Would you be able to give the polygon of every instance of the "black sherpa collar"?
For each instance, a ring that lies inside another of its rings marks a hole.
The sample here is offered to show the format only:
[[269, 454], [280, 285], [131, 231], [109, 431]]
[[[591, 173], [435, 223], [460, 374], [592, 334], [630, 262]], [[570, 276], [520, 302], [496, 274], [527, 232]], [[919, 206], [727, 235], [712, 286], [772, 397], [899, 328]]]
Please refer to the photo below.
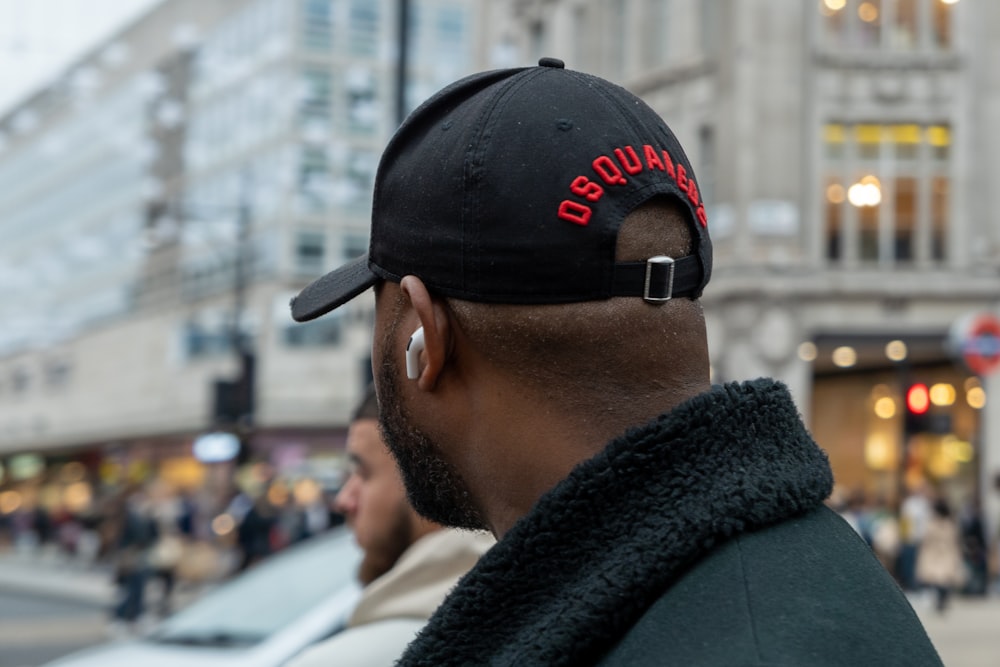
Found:
[[599, 455], [583, 463], [535, 505], [458, 585], [404, 655], [399, 665], [578, 665], [591, 663], [615, 644], [650, 606], [690, 565], [715, 545], [736, 534], [769, 525], [819, 506], [832, 489], [832, 475], [825, 455], [809, 436], [785, 387], [769, 379], [719, 386], [611, 442]]

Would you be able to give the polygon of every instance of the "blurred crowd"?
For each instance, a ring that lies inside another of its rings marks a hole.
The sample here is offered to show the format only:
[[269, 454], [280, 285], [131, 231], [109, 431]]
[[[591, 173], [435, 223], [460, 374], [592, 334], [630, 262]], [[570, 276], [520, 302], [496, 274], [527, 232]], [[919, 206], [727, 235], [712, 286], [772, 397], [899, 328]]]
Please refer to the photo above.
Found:
[[953, 593], [974, 596], [986, 596], [990, 591], [994, 556], [990, 549], [979, 503], [970, 499], [956, 509], [946, 497], [927, 485], [922, 485], [907, 494], [896, 509], [883, 498], [872, 497], [860, 490], [848, 494], [838, 489], [830, 499], [831, 504], [873, 550], [882, 564], [896, 579], [905, 592], [928, 592], [938, 612], [944, 612]]
[[277, 477], [267, 464], [261, 464], [267, 472], [256, 484], [234, 485], [224, 491], [212, 493], [209, 489], [179, 489], [159, 479], [126, 486], [74, 510], [63, 505], [47, 508], [41, 504], [25, 505], [0, 517], [0, 547], [6, 546], [24, 557], [37, 557], [107, 572], [120, 591], [111, 614], [115, 620], [132, 624], [148, 611], [160, 616], [169, 613], [176, 588], [218, 582], [287, 547], [342, 523], [344, 518], [333, 509], [334, 492], [312, 481], [295, 485]]

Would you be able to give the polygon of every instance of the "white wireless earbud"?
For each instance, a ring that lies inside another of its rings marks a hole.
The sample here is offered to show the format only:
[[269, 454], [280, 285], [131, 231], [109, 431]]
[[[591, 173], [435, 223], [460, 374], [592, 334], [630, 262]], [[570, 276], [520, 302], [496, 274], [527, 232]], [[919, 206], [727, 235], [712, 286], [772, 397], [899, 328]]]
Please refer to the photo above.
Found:
[[421, 326], [412, 334], [407, 345], [406, 352], [406, 367], [407, 377], [412, 380], [418, 379], [420, 374], [419, 363], [419, 358], [420, 352], [425, 348], [424, 335], [424, 328]]

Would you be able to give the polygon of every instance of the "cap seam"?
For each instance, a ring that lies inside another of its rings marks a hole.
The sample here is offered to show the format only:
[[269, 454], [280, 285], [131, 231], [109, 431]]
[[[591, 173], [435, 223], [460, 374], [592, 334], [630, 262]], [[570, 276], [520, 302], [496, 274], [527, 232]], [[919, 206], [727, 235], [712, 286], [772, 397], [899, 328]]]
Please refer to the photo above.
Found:
[[[469, 158], [463, 166], [464, 198], [471, 206], [462, 203], [462, 232], [463, 240], [467, 238], [467, 217], [471, 217], [482, 211], [483, 194], [481, 185], [486, 179], [481, 173], [478, 180], [474, 180], [476, 169], [480, 166], [485, 169], [485, 158], [488, 142], [483, 140], [484, 133], [491, 131], [499, 121], [500, 114], [515, 92], [544, 71], [542, 68], [530, 68], [519, 71], [525, 75], [518, 78], [516, 74], [502, 82], [502, 87], [497, 92], [477, 121], [481, 126], [474, 131], [474, 140], [468, 154]], [[474, 230], [475, 238], [474, 253], [469, 258], [469, 248], [463, 243], [463, 254], [462, 289], [469, 292], [470, 272], [474, 277], [473, 282], [480, 289], [482, 285], [483, 262], [482, 251], [482, 218], [478, 217]], [[471, 272], [464, 271], [465, 266], [471, 266]], [[491, 134], [487, 140], [493, 140]]]

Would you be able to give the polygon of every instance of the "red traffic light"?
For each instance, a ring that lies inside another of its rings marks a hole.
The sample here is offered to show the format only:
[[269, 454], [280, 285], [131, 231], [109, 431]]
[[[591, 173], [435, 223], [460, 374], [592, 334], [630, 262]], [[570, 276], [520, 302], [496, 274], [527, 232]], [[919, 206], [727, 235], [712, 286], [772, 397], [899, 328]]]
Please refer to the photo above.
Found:
[[906, 403], [908, 411], [912, 414], [919, 415], [926, 414], [930, 406], [930, 402], [929, 391], [927, 385], [922, 383], [918, 383], [910, 386], [906, 394]]

